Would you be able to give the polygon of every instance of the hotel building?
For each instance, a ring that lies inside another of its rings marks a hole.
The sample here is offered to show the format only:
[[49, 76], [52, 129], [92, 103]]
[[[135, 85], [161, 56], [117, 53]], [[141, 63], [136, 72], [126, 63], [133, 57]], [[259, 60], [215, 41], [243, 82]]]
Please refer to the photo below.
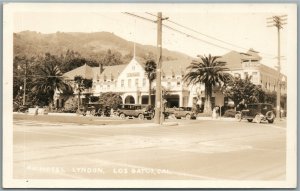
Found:
[[[75, 76], [81, 76], [84, 78], [93, 80], [93, 84], [92, 88], [85, 90], [82, 94], [81, 98], [84, 99], [86, 94], [89, 94], [93, 96], [99, 96], [105, 92], [114, 92], [119, 93], [122, 99], [123, 103], [142, 104], [147, 104], [148, 100], [149, 82], [145, 73], [144, 66], [144, 61], [134, 57], [128, 64], [111, 66], [92, 67], [85, 65], [63, 74], [66, 80], [72, 81]], [[167, 107], [191, 107], [197, 104], [203, 105], [204, 101], [204, 86], [199, 84], [197, 85], [188, 85], [183, 80], [183, 76], [187, 73], [187, 68], [190, 64], [192, 60], [180, 60], [162, 61], [162, 86], [166, 93], [165, 98], [167, 102]], [[247, 75], [252, 76], [252, 82], [257, 85], [259, 85], [266, 91], [277, 91], [276, 86], [277, 74], [276, 70], [260, 63], [261, 58], [256, 51], [251, 49], [247, 52], [243, 53], [232, 51], [222, 56], [220, 60], [226, 62], [231, 74], [243, 78]], [[217, 105], [222, 106], [228, 104], [228, 99], [217, 89], [213, 89], [212, 102], [212, 106]], [[58, 94], [54, 96], [58, 107], [63, 107], [64, 98]], [[283, 75], [282, 94], [286, 94], [286, 76]], [[156, 84], [155, 79], [152, 83], [153, 90], [155, 90]], [[154, 91], [152, 91], [152, 103], [154, 103]]]

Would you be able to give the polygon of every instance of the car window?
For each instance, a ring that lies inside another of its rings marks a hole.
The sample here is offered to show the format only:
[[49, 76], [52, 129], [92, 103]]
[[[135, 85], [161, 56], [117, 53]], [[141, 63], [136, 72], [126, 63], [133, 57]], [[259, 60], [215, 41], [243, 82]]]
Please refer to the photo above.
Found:
[[248, 108], [251, 109], [257, 109], [258, 107], [258, 105], [248, 105]]

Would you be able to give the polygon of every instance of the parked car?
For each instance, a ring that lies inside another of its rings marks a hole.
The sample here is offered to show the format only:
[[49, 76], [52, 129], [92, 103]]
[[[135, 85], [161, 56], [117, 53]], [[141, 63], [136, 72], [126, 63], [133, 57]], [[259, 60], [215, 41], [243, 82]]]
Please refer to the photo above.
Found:
[[98, 103], [89, 103], [87, 104], [82, 106], [77, 110], [77, 114], [83, 115], [84, 116], [88, 115], [95, 116], [105, 116], [109, 117], [110, 115], [110, 109], [109, 107], [105, 107], [102, 105]]
[[249, 123], [253, 121], [253, 119], [256, 123], [260, 123], [262, 121], [268, 121], [268, 123], [273, 123], [275, 118], [275, 112], [273, 107], [271, 104], [261, 103], [256, 103], [254, 104], [248, 104], [246, 108], [246, 109], [243, 110], [239, 112], [235, 115], [235, 118], [238, 120], [247, 119]]
[[164, 113], [166, 114], [164, 115], [169, 117], [170, 118], [174, 118], [172, 119], [178, 118], [182, 118], [184, 117], [186, 119], [194, 119], [196, 118], [196, 114], [192, 107], [180, 107], [178, 108], [166, 108]]
[[238, 111], [236, 111], [233, 109], [230, 109], [226, 110], [223, 116], [223, 117], [234, 118]]
[[152, 119], [154, 116], [154, 111], [153, 107], [149, 105], [135, 104], [122, 104], [117, 111], [117, 115], [123, 119], [124, 119], [127, 117], [136, 117], [141, 120], [145, 119], [143, 118]]

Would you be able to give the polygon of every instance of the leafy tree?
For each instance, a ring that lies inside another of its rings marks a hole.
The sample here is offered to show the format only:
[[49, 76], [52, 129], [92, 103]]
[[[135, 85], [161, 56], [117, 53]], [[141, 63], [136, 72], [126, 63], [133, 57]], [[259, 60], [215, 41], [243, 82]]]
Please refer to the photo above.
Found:
[[152, 83], [156, 77], [156, 68], [157, 66], [154, 60], [150, 59], [152, 60], [147, 60], [145, 64], [145, 73], [146, 73], [149, 84], [149, 89], [148, 91], [149, 95], [148, 103], [149, 105], [153, 104], [151, 102], [151, 87]]
[[81, 76], [76, 76], [74, 77], [75, 87], [76, 85], [75, 90], [77, 91], [78, 97], [78, 108], [79, 108], [81, 104], [80, 97], [81, 94], [85, 89], [93, 87], [92, 86], [92, 80], [90, 79], [86, 79]]
[[122, 58], [122, 54], [120, 52], [111, 50], [112, 49], [108, 49], [106, 53], [102, 58], [100, 61], [100, 63], [107, 66], [118, 65], [123, 64]]
[[231, 78], [232, 78], [231, 74], [227, 73], [229, 69], [225, 67], [226, 63], [218, 60], [221, 57], [215, 56], [211, 56], [210, 53], [208, 57], [204, 56], [200, 56], [200, 60], [198, 61], [193, 61], [187, 69], [189, 70], [187, 74], [185, 75], [183, 79], [189, 84], [187, 85], [194, 84], [204, 84], [205, 88], [205, 96], [204, 113], [207, 114], [211, 114], [212, 111], [211, 104], [212, 91], [213, 87], [226, 85]]
[[246, 78], [242, 79], [239, 77], [234, 78], [232, 81], [230, 81], [223, 91], [224, 95], [229, 98], [234, 102], [236, 106], [240, 103], [243, 102], [246, 104], [251, 103], [264, 102], [265, 100], [265, 93], [260, 87], [256, 85], [251, 82], [251, 76], [246, 76]]
[[62, 74], [58, 66], [57, 59], [49, 54], [44, 58], [43, 64], [39, 70], [35, 79], [34, 82], [33, 92], [35, 96], [34, 95], [36, 103], [37, 102], [41, 101], [40, 102], [44, 104], [53, 104], [53, 100], [54, 94], [56, 91], [61, 92], [69, 91], [71, 90], [71, 86], [65, 82], [62, 76]]
[[105, 107], [107, 106], [111, 108], [115, 109], [119, 108], [117, 107], [122, 104], [122, 99], [120, 95], [120, 94], [112, 92], [105, 92], [107, 93], [102, 93], [99, 98], [99, 103]]
[[78, 106], [78, 99], [77, 99], [74, 97], [70, 97], [65, 101], [64, 105], [64, 109], [71, 112], [76, 112], [76, 110]]
[[[26, 95], [29, 93], [32, 88], [33, 84], [33, 79], [34, 71], [36, 71], [36, 57], [27, 58], [29, 57], [22, 55], [23, 56], [19, 55], [20, 56], [15, 56], [13, 60], [13, 99], [14, 99], [19, 96], [23, 96], [24, 90], [24, 80], [26, 77]], [[28, 97], [27, 99], [30, 97], [26, 96]]]

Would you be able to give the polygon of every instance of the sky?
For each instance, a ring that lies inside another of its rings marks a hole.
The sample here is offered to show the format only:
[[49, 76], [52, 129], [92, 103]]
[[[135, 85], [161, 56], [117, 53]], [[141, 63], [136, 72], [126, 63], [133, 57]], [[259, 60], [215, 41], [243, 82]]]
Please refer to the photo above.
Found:
[[[262, 59], [261, 63], [274, 68], [277, 64], [277, 29], [274, 27], [267, 27], [267, 18], [277, 15], [281, 15], [288, 14], [289, 9], [282, 6], [276, 6], [272, 11], [272, 6], [268, 5], [254, 6], [206, 5], [190, 6], [163, 6], [162, 10], [163, 17], [168, 17], [163, 23], [181, 32], [177, 32], [163, 26], [163, 48], [178, 51], [186, 54], [192, 57], [211, 54], [220, 56], [225, 54], [232, 50], [244, 52], [251, 48], [259, 52]], [[49, 6], [42, 5], [25, 9], [16, 9], [13, 15], [14, 19], [13, 31], [18, 32], [26, 30], [35, 31], [43, 33], [68, 32], [99, 32], [104, 31], [111, 32], [127, 40], [146, 45], [152, 45], [156, 46], [157, 40], [157, 24], [135, 17], [122, 13], [123, 12], [129, 12], [151, 20], [156, 20], [157, 6], [147, 9], [147, 6], [138, 7], [134, 8], [130, 7], [121, 9], [115, 6], [107, 7], [102, 5], [99, 7], [91, 5], [79, 6]], [[288, 30], [292, 30], [289, 20], [281, 31], [281, 55], [286, 56], [288, 45]], [[281, 59], [282, 72], [286, 73], [286, 58]], [[183, 29], [180, 25], [188, 27]]]

